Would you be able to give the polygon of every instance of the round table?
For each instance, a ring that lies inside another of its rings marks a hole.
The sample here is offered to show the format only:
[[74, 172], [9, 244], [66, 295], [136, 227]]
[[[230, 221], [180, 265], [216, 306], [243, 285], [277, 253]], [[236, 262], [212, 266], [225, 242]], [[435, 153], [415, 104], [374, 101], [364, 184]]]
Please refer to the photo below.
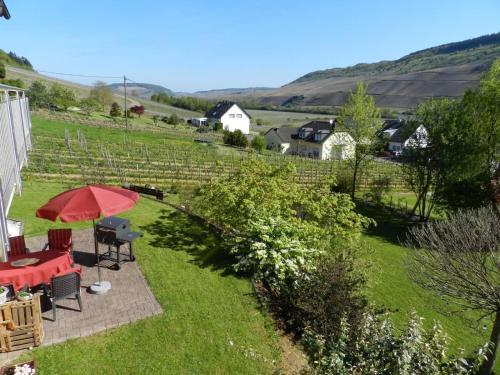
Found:
[[[32, 287], [41, 284], [50, 284], [51, 278], [59, 274], [63, 274], [72, 270], [80, 270], [72, 268], [72, 260], [69, 253], [55, 250], [48, 250], [10, 257], [8, 262], [0, 263], [0, 285], [12, 284], [16, 291], [20, 289], [26, 284]], [[15, 267], [10, 264], [13, 261], [24, 258], [35, 258], [40, 259], [38, 263], [29, 266]]]

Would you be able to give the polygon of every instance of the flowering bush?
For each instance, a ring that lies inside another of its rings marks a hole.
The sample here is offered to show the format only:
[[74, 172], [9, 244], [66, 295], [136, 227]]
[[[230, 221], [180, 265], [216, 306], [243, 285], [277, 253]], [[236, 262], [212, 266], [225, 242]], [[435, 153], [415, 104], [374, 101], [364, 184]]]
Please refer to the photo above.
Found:
[[27, 363], [26, 363], [22, 365], [16, 365], [14, 368], [13, 375], [34, 375], [37, 373], [36, 372], [35, 368], [31, 367], [31, 365]]
[[476, 371], [486, 352], [485, 347], [478, 351], [474, 358], [468, 360], [447, 356], [447, 349], [448, 339], [437, 322], [430, 331], [425, 331], [422, 325], [422, 318], [412, 313], [403, 334], [398, 336], [395, 331], [391, 321], [386, 317], [379, 318], [369, 312], [364, 315], [361, 325], [352, 328], [345, 317], [341, 319], [338, 338], [333, 341], [308, 329], [304, 335], [303, 341], [312, 358], [315, 372], [323, 374], [341, 375], [354, 374], [379, 374], [424, 375], [431, 374], [454, 375], [471, 374]]
[[258, 279], [264, 281], [274, 289], [278, 289], [284, 284], [290, 282], [296, 282], [303, 274], [311, 271], [314, 267], [314, 261], [320, 253], [318, 250], [308, 247], [301, 236], [301, 232], [298, 227], [285, 220], [278, 218], [264, 217], [250, 224], [246, 232], [231, 238], [232, 244], [231, 253], [236, 256], [237, 262], [234, 266], [236, 271], [250, 272]]

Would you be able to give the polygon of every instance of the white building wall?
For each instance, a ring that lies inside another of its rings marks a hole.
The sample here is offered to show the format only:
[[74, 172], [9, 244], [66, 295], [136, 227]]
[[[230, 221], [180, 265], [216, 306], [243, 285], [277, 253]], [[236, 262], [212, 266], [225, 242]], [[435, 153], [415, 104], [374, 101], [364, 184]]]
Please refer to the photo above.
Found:
[[405, 141], [403, 147], [427, 147], [428, 139], [428, 133], [426, 129], [423, 125], [420, 125], [415, 131], [410, 138]]
[[267, 142], [267, 147], [276, 151], [278, 151], [284, 154], [290, 149], [290, 143], [286, 142], [283, 142], [282, 140], [274, 130], [271, 130], [265, 134], [266, 144]]
[[323, 143], [322, 154], [322, 160], [343, 160], [348, 159], [354, 156], [355, 148], [355, 142], [351, 135], [345, 132], [337, 132], [339, 133], [334, 133]]
[[223, 129], [233, 132], [233, 131], [238, 130], [242, 131], [245, 135], [250, 133], [250, 119], [237, 105], [233, 105], [221, 118], [221, 122], [223, 126]]

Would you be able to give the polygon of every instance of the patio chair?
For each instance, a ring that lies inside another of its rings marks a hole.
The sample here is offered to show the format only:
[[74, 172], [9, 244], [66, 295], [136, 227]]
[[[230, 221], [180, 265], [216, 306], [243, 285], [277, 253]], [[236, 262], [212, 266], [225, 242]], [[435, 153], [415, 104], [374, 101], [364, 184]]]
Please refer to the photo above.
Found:
[[13, 284], [6, 284], [4, 285], [0, 285], [0, 286], [8, 289], [7, 298], [13, 298], [15, 295], [15, 290]]
[[48, 232], [48, 243], [44, 246], [43, 250], [58, 250], [65, 251], [69, 252], [72, 257], [73, 253], [72, 229], [50, 229]]
[[10, 256], [21, 255], [25, 255], [29, 253], [29, 249], [26, 247], [25, 240], [23, 235], [19, 236], [9, 237], [9, 249], [10, 247], [9, 254]]
[[73, 272], [60, 276], [53, 277], [51, 280], [51, 286], [49, 294], [52, 305], [53, 316], [53, 320], [56, 321], [56, 300], [66, 299], [71, 297], [75, 297], [78, 301], [80, 312], [82, 311], [82, 307], [80, 291], [80, 276], [78, 272]]

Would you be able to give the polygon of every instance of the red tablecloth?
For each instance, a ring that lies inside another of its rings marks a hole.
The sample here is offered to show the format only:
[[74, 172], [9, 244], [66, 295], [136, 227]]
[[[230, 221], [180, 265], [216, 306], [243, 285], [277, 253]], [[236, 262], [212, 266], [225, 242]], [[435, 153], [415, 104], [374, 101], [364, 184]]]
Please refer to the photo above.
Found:
[[[73, 270], [80, 270], [80, 268], [73, 269], [71, 266], [73, 262], [68, 252], [63, 252], [51, 250], [10, 257], [8, 262], [0, 263], [0, 284], [13, 284], [15, 290], [18, 290], [27, 284], [31, 287], [44, 283], [49, 284], [52, 277], [59, 274], [63, 274]], [[12, 267], [9, 262], [24, 258], [36, 258], [41, 261], [33, 265], [20, 267]]]

